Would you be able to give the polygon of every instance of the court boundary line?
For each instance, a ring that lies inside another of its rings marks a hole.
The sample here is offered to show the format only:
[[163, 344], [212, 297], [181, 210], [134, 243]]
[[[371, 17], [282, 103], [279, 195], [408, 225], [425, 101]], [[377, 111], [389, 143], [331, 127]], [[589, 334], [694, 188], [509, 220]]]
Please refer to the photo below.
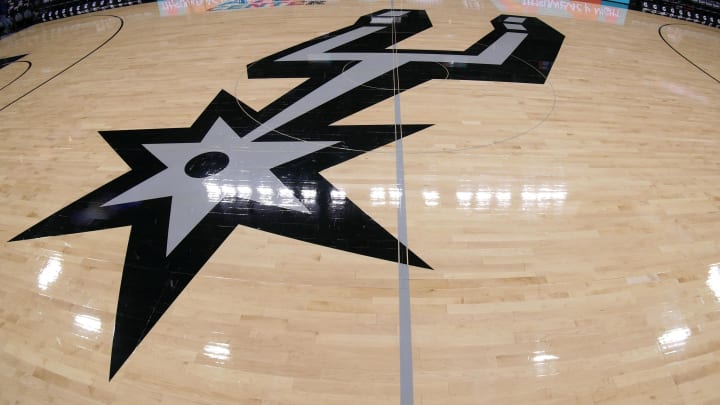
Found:
[[25, 63], [28, 65], [24, 71], [18, 76], [14, 79], [2, 87], [0, 90], [1, 91], [13, 84], [14, 82], [18, 80], [23, 76], [30, 70], [32, 66], [32, 62], [23, 60], [18, 60], [13, 62], [10, 64], [21, 63]]
[[70, 69], [86, 59], [109, 43], [124, 27], [124, 22], [123, 18], [115, 15], [104, 14], [102, 15], [90, 15], [87, 17], [114, 17], [120, 21], [120, 25], [116, 31], [108, 38], [97, 47], [54, 75], [49, 78], [1, 108], [0, 111], [1, 112], [32, 93], [51, 81], [58, 77]]
[[664, 27], [676, 25], [677, 26], [690, 26], [689, 24], [671, 23], [661, 25], [658, 29], [658, 33], [663, 42], [675, 52], [689, 63], [706, 75], [719, 84], [720, 84], [720, 80], [714, 76], [703, 69], [671, 45], [663, 35], [662, 30]]

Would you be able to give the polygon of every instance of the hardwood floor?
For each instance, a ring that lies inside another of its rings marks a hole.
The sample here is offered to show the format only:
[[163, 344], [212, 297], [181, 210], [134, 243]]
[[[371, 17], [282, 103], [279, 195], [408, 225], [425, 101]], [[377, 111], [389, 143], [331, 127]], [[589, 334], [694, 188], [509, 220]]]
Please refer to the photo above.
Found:
[[416, 404], [717, 403], [720, 378], [720, 30], [630, 11], [605, 19], [597, 5], [572, 4], [564, 11], [499, 2], [394, 2], [386, 2], [334, 1], [321, 5], [294, 5], [160, 17], [159, 4], [145, 4], [43, 23], [0, 40], [0, 59], [28, 54], [1, 69], [0, 92], [0, 398], [0, 404]]

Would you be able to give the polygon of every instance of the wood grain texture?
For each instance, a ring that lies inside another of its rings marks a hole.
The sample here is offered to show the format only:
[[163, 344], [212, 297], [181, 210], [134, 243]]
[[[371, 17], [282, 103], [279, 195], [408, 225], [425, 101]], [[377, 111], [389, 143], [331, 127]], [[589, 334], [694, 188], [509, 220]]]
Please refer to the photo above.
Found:
[[[433, 80], [401, 94], [403, 124], [434, 124], [404, 141], [409, 246], [435, 269], [410, 269], [416, 404], [718, 403], [720, 374], [720, 86], [670, 49], [658, 35], [658, 27], [673, 20], [629, 11], [623, 25], [548, 16], [539, 17], [566, 37], [546, 85]], [[127, 166], [99, 135], [98, 130], [188, 127], [222, 88], [259, 110], [303, 79], [247, 79], [246, 64], [353, 23], [359, 17], [390, 5], [373, 2], [330, 2], [323, 6], [282, 7], [160, 18], [155, 3], [112, 10], [126, 22], [122, 31], [102, 49], [0, 113], [0, 404], [399, 404], [399, 374], [397, 265], [242, 227], [236, 228], [110, 383], [107, 378], [117, 299], [129, 227], [16, 242], [6, 242], [47, 216], [129, 170]], [[2, 107], [90, 52], [116, 30], [119, 20], [98, 13], [38, 25], [0, 41], [0, 57], [27, 53], [33, 69], [0, 93]], [[395, 172], [395, 146], [391, 144], [324, 171], [323, 175], [387, 230], [397, 234], [398, 193]], [[402, 2], [403, 7], [426, 9], [435, 27], [398, 44], [398, 48], [463, 50], [491, 29], [489, 21], [501, 13], [489, 2], [442, 3]], [[720, 31], [692, 25], [666, 27], [667, 41], [713, 76], [720, 75]], [[393, 124], [392, 99], [341, 120], [342, 124]], [[22, 68], [12, 65], [0, 71], [0, 87], [18, 75]]]

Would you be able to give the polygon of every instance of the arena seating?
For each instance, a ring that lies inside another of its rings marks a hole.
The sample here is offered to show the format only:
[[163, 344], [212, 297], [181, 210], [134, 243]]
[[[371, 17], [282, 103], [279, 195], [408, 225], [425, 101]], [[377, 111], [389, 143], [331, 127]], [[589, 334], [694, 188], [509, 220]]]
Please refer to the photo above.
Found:
[[[156, 0], [0, 0], [0, 37], [37, 23], [77, 15], [141, 3], [154, 1]], [[630, 9], [676, 18], [695, 23], [716, 27], [720, 27], [720, 0], [631, 0], [629, 5]]]

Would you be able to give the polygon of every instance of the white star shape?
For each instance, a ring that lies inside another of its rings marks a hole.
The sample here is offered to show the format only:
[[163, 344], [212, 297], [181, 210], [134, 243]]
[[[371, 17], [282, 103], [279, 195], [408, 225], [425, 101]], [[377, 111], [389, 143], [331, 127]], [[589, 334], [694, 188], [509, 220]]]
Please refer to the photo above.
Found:
[[[235, 197], [255, 201], [261, 204], [289, 209], [308, 214], [310, 210], [269, 170], [275, 167], [333, 145], [338, 142], [252, 142], [241, 137], [219, 116], [200, 143], [177, 143], [143, 144], [145, 148], [163, 163], [167, 168], [112, 199], [102, 206], [109, 206], [167, 197], [172, 197], [166, 252], [168, 256], [177, 246], [222, 199]], [[185, 166], [193, 158], [208, 152], [221, 152], [229, 158], [228, 166], [216, 173], [202, 178], [192, 177], [185, 172]]]

